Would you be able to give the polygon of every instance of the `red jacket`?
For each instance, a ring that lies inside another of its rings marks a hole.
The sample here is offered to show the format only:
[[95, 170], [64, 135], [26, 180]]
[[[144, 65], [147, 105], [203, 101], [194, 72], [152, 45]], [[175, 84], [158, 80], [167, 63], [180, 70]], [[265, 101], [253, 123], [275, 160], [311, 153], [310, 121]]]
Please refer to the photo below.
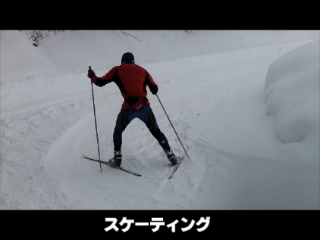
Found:
[[[118, 66], [113, 67], [109, 72], [102, 77], [93, 76], [91, 79], [92, 83], [100, 87], [112, 82], [115, 82], [119, 88], [122, 95], [125, 100], [129, 97], [139, 97], [146, 98], [147, 94], [146, 86], [148, 86], [151, 92], [155, 95], [158, 91], [158, 87], [149, 73], [143, 68], [133, 63], [125, 64]], [[121, 109], [122, 110], [128, 109], [130, 107], [128, 103], [124, 102]], [[150, 105], [149, 99], [145, 104]]]

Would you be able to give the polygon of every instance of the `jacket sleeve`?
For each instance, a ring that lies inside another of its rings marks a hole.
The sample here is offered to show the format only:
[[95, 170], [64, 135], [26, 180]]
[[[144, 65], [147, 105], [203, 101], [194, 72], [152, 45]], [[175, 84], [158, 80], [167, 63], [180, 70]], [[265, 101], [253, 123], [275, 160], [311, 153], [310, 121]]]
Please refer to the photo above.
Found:
[[148, 86], [150, 90], [153, 94], [156, 94], [158, 91], [158, 87], [157, 85], [154, 81], [150, 74], [146, 71], [146, 80], [145, 78], [146, 83]]
[[101, 87], [109, 83], [113, 82], [116, 76], [116, 73], [118, 69], [117, 65], [116, 67], [112, 68], [109, 72], [102, 77], [93, 76], [91, 79], [92, 83], [93, 83], [97, 86]]

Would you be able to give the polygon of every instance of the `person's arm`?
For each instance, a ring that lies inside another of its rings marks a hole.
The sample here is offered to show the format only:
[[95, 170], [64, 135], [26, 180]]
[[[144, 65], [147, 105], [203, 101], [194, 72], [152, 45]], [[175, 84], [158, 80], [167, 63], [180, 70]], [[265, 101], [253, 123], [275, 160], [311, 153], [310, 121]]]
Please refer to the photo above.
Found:
[[113, 68], [110, 71], [102, 77], [97, 77], [94, 73], [91, 78], [91, 82], [95, 84], [97, 86], [101, 87], [105, 85], [114, 81], [118, 67], [117, 66]]
[[152, 94], [156, 94], [158, 91], [158, 87], [156, 83], [154, 81], [151, 75], [146, 71], [146, 80], [145, 78], [146, 84], [147, 84], [149, 88], [152, 93]]

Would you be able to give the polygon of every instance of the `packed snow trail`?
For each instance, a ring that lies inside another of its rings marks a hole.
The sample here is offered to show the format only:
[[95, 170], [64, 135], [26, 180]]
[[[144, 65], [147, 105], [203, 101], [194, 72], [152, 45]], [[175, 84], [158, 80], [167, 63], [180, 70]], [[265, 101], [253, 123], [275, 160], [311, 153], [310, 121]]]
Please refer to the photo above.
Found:
[[[141, 65], [149, 69], [159, 87], [159, 96], [191, 159], [186, 158], [172, 179], [167, 179], [172, 168], [159, 145], [142, 122], [136, 120], [132, 121], [123, 134], [123, 166], [143, 175], [139, 178], [106, 166], [100, 171], [99, 163], [91, 162], [82, 158], [82, 153], [90, 157], [98, 158], [90, 82], [86, 76], [86, 72], [70, 74], [66, 77], [68, 84], [82, 85], [77, 90], [62, 91], [60, 97], [56, 93], [34, 97], [32, 92], [21, 92], [23, 99], [29, 96], [30, 101], [12, 104], [1, 117], [1, 209], [239, 209], [298, 208], [302, 206], [308, 208], [318, 208], [317, 197], [307, 199], [303, 197], [320, 193], [314, 191], [318, 179], [314, 179], [316, 168], [311, 164], [289, 163], [281, 161], [282, 149], [276, 151], [269, 135], [261, 137], [266, 147], [263, 157], [249, 151], [245, 154], [233, 144], [227, 152], [227, 143], [218, 150], [212, 144], [223, 139], [219, 132], [212, 136], [213, 142], [208, 142], [208, 134], [212, 133], [211, 129], [224, 128], [223, 122], [213, 128], [211, 119], [218, 118], [219, 108], [225, 101], [236, 105], [240, 91], [245, 95], [244, 100], [248, 102], [254, 101], [261, 109], [253, 108], [251, 112], [258, 115], [264, 111], [262, 90], [267, 69], [271, 62], [284, 52], [301, 45], [306, 42], [292, 43], [241, 49], [233, 51], [175, 60], [169, 63], [163, 62]], [[113, 156], [113, 146], [112, 137], [115, 121], [123, 99], [114, 83], [101, 88], [94, 88], [101, 157], [105, 160]], [[166, 135], [175, 152], [182, 156], [184, 152], [168, 120], [155, 96], [148, 94], [160, 128]], [[64, 88], [62, 80], [52, 78], [48, 85]], [[266, 132], [272, 125], [258, 122], [251, 122]], [[299, 192], [298, 197], [293, 200], [288, 197]], [[166, 74], [161, 70], [166, 64]], [[261, 102], [255, 97], [261, 95]], [[231, 119], [224, 119], [227, 123]], [[243, 122], [235, 126], [242, 126]]]

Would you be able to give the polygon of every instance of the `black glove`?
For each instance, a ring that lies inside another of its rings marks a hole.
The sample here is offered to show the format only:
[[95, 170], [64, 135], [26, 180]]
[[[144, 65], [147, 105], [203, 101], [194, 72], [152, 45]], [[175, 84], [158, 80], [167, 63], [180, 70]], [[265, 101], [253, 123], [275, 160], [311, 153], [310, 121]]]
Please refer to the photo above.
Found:
[[88, 75], [86, 75], [90, 78], [93, 78], [91, 77], [95, 76], [95, 72], [92, 70], [90, 66], [89, 65]]

